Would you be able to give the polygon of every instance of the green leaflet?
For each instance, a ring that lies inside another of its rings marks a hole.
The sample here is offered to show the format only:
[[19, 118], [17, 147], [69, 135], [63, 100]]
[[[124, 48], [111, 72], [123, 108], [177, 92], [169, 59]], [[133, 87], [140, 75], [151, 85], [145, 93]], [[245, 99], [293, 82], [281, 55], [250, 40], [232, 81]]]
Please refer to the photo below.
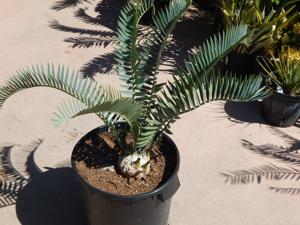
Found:
[[143, 105], [132, 100], [132, 98], [123, 98], [125, 97], [121, 98], [111, 102], [107, 101], [96, 105], [92, 107], [85, 109], [82, 110], [75, 115], [73, 117], [91, 113], [108, 112], [114, 113], [125, 119], [131, 126], [136, 123], [143, 113], [142, 106]]
[[136, 73], [137, 67], [138, 55], [137, 48], [138, 28], [138, 24], [141, 18], [153, 5], [153, 0], [144, 0], [142, 1], [137, 1], [136, 6], [130, 2], [121, 10], [118, 22], [117, 35], [117, 45], [115, 53], [115, 57], [117, 62], [118, 62], [117, 67], [118, 74], [121, 80], [124, 82], [123, 87], [124, 89], [123, 94], [129, 97], [133, 97], [135, 93], [135, 89], [138, 84]]
[[[110, 87], [102, 87], [97, 83], [89, 79], [82, 79], [79, 74], [74, 71], [70, 74], [68, 67], [66, 70], [64, 66], [58, 66], [57, 68], [52, 64], [48, 64], [46, 68], [38, 65], [18, 71], [15, 75], [11, 77], [6, 81], [5, 85], [0, 88], [0, 108], [7, 99], [7, 98], [19, 91], [30, 88], [39, 87], [44, 87], [53, 88], [62, 91], [76, 99], [77, 101], [71, 100], [73, 101], [66, 102], [59, 106], [58, 111], [55, 115], [54, 121], [57, 125], [68, 120], [84, 108], [87, 107], [91, 107], [102, 102], [110, 101], [114, 101], [122, 97], [121, 96], [120, 92]], [[104, 116], [98, 115], [104, 120]]]
[[186, 10], [190, 6], [191, 2], [190, 0], [174, 0], [170, 2], [169, 6], [162, 10], [158, 12], [156, 17], [154, 17], [153, 21], [152, 30], [149, 34], [149, 38], [145, 42], [145, 43], [141, 48], [140, 59], [140, 63], [138, 66], [137, 75], [139, 83], [141, 87], [139, 96], [138, 96], [137, 100], [147, 102], [145, 107], [146, 109], [153, 103], [156, 94], [159, 89], [160, 91], [160, 86], [157, 86], [157, 79], [158, 69], [161, 62], [161, 56], [167, 45], [168, 39], [169, 36], [174, 29], [178, 20]]

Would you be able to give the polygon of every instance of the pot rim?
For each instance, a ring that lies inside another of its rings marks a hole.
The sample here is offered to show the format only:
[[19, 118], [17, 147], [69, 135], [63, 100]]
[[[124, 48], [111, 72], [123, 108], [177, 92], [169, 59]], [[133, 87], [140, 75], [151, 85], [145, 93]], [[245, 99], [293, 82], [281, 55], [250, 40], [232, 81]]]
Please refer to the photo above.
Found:
[[[153, 190], [152, 191], [141, 194], [135, 195], [122, 195], [109, 192], [105, 191], [102, 190], [93, 186], [80, 175], [76, 167], [75, 162], [71, 157], [71, 165], [73, 169], [75, 172], [77, 178], [86, 185], [94, 191], [103, 195], [105, 195], [110, 198], [117, 199], [123, 201], [136, 201], [152, 197], [155, 195], [157, 195], [161, 194], [166, 187], [171, 183], [173, 179], [175, 179], [178, 173], [180, 165], [180, 157], [178, 149], [175, 143], [167, 134], [163, 133], [163, 137], [174, 146], [173, 150], [176, 155], [177, 160], [175, 168], [171, 176], [169, 177], [167, 181], [166, 181], [158, 187]], [[75, 146], [81, 141], [83, 137], [96, 130], [99, 129], [107, 127], [106, 125], [102, 125], [85, 134], [76, 144]], [[75, 148], [74, 146], [72, 153], [72, 156]]]
[[300, 103], [300, 96], [293, 96], [282, 93], [281, 93], [274, 91], [273, 90], [273, 94], [274, 96], [279, 98], [280, 99], [287, 101], [296, 103]]

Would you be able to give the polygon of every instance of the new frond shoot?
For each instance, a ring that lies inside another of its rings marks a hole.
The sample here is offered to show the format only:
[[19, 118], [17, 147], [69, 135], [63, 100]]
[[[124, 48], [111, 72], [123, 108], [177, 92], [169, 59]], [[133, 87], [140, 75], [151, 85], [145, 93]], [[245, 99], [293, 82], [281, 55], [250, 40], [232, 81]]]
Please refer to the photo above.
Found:
[[8, 97], [21, 90], [36, 87], [46, 87], [58, 89], [73, 97], [75, 99], [59, 106], [55, 121], [59, 124], [73, 117], [89, 113], [96, 113], [108, 127], [108, 132], [100, 135], [104, 142], [119, 154], [118, 171], [125, 176], [132, 177], [145, 177], [150, 170], [151, 161], [158, 147], [163, 133], [171, 133], [170, 127], [182, 114], [197, 108], [210, 101], [219, 100], [250, 101], [264, 98], [271, 92], [261, 84], [262, 80], [259, 75], [247, 76], [237, 76], [229, 72], [225, 73], [220, 73], [214, 70], [214, 65], [239, 44], [248, 39], [248, 28], [244, 25], [234, 26], [223, 32], [215, 35], [207, 40], [185, 60], [185, 64], [173, 77], [172, 81], [162, 85], [157, 82], [158, 70], [163, 52], [168, 44], [168, 38], [174, 29], [177, 22], [191, 4], [191, 0], [172, 0], [167, 7], [156, 13], [148, 35], [145, 41], [139, 43], [139, 22], [145, 13], [153, 8], [153, 0], [132, 0], [124, 6], [120, 13], [117, 31], [117, 43], [115, 53], [118, 75], [122, 83], [121, 91], [108, 87], [104, 87], [94, 81], [81, 78], [76, 72], [71, 72], [68, 68], [60, 66], [56, 68], [50, 64], [46, 67], [36, 66], [19, 71], [6, 82], [0, 89], [0, 108]]

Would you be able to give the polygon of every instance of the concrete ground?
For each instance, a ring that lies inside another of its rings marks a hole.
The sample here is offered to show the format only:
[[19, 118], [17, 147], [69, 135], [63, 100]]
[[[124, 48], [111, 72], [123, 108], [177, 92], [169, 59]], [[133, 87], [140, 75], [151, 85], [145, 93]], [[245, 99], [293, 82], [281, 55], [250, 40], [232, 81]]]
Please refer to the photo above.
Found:
[[[299, 225], [300, 169], [299, 165], [300, 133], [299, 124], [291, 128], [279, 129], [266, 125], [259, 113], [259, 103], [235, 103], [213, 102], [184, 116], [173, 127], [173, 138], [181, 153], [181, 164], [180, 173], [181, 187], [173, 200], [169, 225]], [[74, 183], [73, 173], [69, 167], [70, 154], [75, 143], [84, 133], [102, 124], [95, 116], [89, 115], [74, 119], [58, 128], [54, 127], [51, 119], [56, 108], [66, 96], [54, 90], [37, 88], [19, 93], [9, 99], [0, 111], [0, 180], [0, 225], [39, 225], [85, 224], [80, 202]], [[67, 65], [105, 84], [119, 85], [118, 81], [110, 67], [113, 31], [115, 27], [115, 20], [120, 2], [116, 0], [104, 0], [94, 12], [97, 1], [83, 2], [77, 5], [75, 0], [65, 2], [74, 2], [73, 7], [64, 8], [63, 0], [58, 4], [51, 0], [11, 0], [2, 2], [0, 10], [0, 57], [1, 61], [0, 78], [1, 84], [18, 69], [35, 63], [44, 64], [48, 62]], [[193, 47], [195, 41], [202, 41], [201, 31], [209, 29], [202, 24], [203, 20], [196, 22], [192, 20], [186, 22], [192, 25], [189, 29], [182, 25], [175, 34], [178, 39], [179, 52], [184, 56], [183, 49]], [[163, 80], [168, 77], [170, 62], [165, 59], [161, 74]], [[89, 46], [90, 42], [96, 40], [99, 46]]]

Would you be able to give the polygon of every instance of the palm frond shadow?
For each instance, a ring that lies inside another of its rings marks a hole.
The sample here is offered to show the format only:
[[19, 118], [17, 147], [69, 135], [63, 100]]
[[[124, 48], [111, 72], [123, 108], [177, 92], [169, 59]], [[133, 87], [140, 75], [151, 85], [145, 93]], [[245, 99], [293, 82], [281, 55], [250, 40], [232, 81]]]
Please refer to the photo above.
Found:
[[75, 48], [80, 48], [99, 47], [106, 47], [109, 45], [114, 43], [114, 38], [108, 37], [102, 36], [104, 37], [78, 37], [68, 38], [64, 40], [65, 42], [70, 44], [70, 47]]
[[[116, 30], [117, 24], [117, 20], [121, 9], [126, 3], [126, 1], [116, 0], [101, 0], [103, 1], [99, 1], [95, 8], [95, 12], [98, 14], [97, 19], [101, 25], [111, 29], [112, 30]], [[92, 23], [96, 20], [90, 18], [89, 16], [88, 18], [86, 14], [84, 15], [80, 18], [86, 22]]]
[[[258, 183], [259, 185], [263, 180], [287, 180], [300, 181], [300, 169], [293, 167], [279, 167], [273, 164], [269, 164], [263, 166], [250, 169], [246, 169], [228, 172], [219, 174], [225, 178], [225, 183], [229, 183], [233, 185], [240, 184]], [[275, 127], [270, 128], [274, 134], [282, 138], [290, 146], [288, 147], [277, 146], [272, 144], [259, 145], [255, 145], [247, 140], [242, 140], [242, 145], [247, 149], [259, 154], [275, 159], [295, 165], [299, 166], [300, 162], [300, 153], [297, 151], [300, 150], [300, 140], [293, 137], [279, 129]], [[293, 195], [300, 194], [300, 188], [288, 187], [290, 188], [282, 187], [272, 187], [274, 186], [268, 188], [277, 193], [283, 193]]]
[[15, 170], [11, 163], [10, 158], [10, 152], [13, 146], [9, 146], [11, 147], [4, 147], [0, 152], [1, 168], [0, 193], [0, 208], [8, 206], [16, 203], [17, 195], [18, 191], [23, 188], [26, 183], [27, 183], [27, 179], [22, 176], [19, 172]]
[[[49, 25], [52, 28], [64, 32], [79, 34], [81, 36], [75, 37], [69, 37], [64, 40], [70, 47], [75, 48], [106, 47], [115, 43], [115, 32], [117, 25], [117, 21], [120, 10], [125, 3], [124, 1], [116, 0], [103, 0], [98, 2], [94, 10], [99, 15], [94, 17], [88, 14], [84, 8], [78, 8], [75, 12], [74, 17], [87, 24], [103, 26], [110, 29], [112, 31], [104, 31], [66, 26], [60, 23], [56, 20], [51, 21]], [[187, 16], [179, 23], [174, 32], [173, 36], [173, 40], [163, 55], [163, 64], [164, 68], [160, 70], [167, 73], [174, 73], [175, 64], [182, 66], [184, 63], [183, 58], [187, 55], [189, 50], [200, 44], [213, 33], [213, 24], [207, 23], [207, 19], [211, 20], [211, 15], [203, 15], [203, 11], [194, 8], [188, 10]], [[81, 72], [84, 77], [93, 77], [97, 72], [104, 73], [110, 72], [114, 65], [108, 65], [107, 61], [112, 59], [111, 55], [103, 55], [95, 58], [88, 62], [82, 67]], [[185, 35], [188, 33], [193, 34], [195, 27], [200, 27], [204, 29], [196, 35]], [[75, 7], [79, 4], [69, 4]], [[95, 71], [98, 67], [101, 71]], [[104, 65], [98, 64], [104, 62]], [[68, 4], [63, 4], [64, 6]]]
[[287, 143], [288, 144], [290, 145], [289, 149], [292, 150], [300, 150], [300, 140], [296, 138], [295, 138], [283, 131], [276, 127], [270, 127], [270, 128], [273, 132], [276, 135], [284, 139]]
[[[83, 65], [80, 70], [81, 73], [84, 78], [93, 78], [97, 73], [104, 74], [109, 74], [114, 73], [114, 69], [117, 62], [116, 62], [114, 53], [112, 52], [113, 53], [109, 53], [102, 55], [101, 55], [92, 59]], [[101, 42], [101, 41], [97, 42], [93, 42], [94, 39], [89, 39], [92, 41], [90, 42], [85, 42], [87, 45], [100, 47], [99, 46], [101, 45], [105, 47], [110, 44], [114, 44], [114, 40], [105, 41]], [[141, 36], [145, 35], [146, 32], [147, 34], [147, 28], [143, 27], [141, 29]], [[83, 41], [78, 42], [82, 45]], [[141, 41], [144, 38], [140, 38]]]
[[273, 164], [267, 164], [269, 165], [264, 165], [260, 167], [253, 168], [244, 170], [230, 171], [225, 173], [221, 173], [219, 174], [225, 178], [225, 183], [229, 183], [233, 185], [240, 184], [246, 184], [255, 183], [259, 184], [264, 180], [262, 179], [269, 180], [284, 180], [288, 179], [297, 181], [300, 180], [300, 170], [292, 167], [287, 168], [285, 167], [279, 167]]
[[[163, 64], [169, 68], [164, 70], [165, 72], [174, 73], [175, 69], [174, 65], [183, 66], [184, 64], [184, 60], [191, 50], [202, 43], [215, 32], [213, 28], [213, 24], [211, 16], [200, 8], [193, 7], [189, 8], [186, 14], [182, 20], [178, 23], [174, 31], [172, 36], [172, 40], [163, 55]], [[195, 33], [195, 27], [200, 29], [201, 27], [201, 31]]]
[[80, 72], [84, 78], [92, 78], [98, 73], [109, 73], [113, 72], [114, 65], [116, 64], [115, 58], [113, 53], [107, 53], [109, 54], [102, 55], [92, 59], [83, 66], [81, 67]]
[[76, 10], [74, 14], [75, 18], [76, 18], [88, 24], [95, 25], [104, 25], [100, 22], [102, 21], [97, 17], [94, 17], [87, 14], [85, 9], [81, 8], [77, 9], [79, 10]]
[[58, 11], [68, 8], [76, 7], [79, 4], [83, 4], [81, 3], [85, 2], [89, 3], [91, 1], [89, 0], [60, 0], [56, 2], [51, 6], [51, 9]]
[[[84, 78], [93, 78], [97, 73], [106, 74], [110, 74], [114, 72], [114, 67], [116, 64], [114, 53], [106, 53], [108, 54], [101, 55], [92, 59], [86, 63], [81, 67], [80, 71]], [[79, 36], [79, 38], [66, 39], [65, 41], [73, 44], [73, 47], [89, 47], [93, 46], [98, 47], [102, 46], [106, 47], [106, 46], [114, 43], [114, 40], [108, 40], [108, 41], [91, 37], [92, 38], [85, 39], [85, 36], [82, 40]], [[164, 61], [163, 65], [166, 66], [170, 66], [168, 67], [172, 69], [160, 70], [162, 71], [169, 72], [173, 69], [171, 67], [176, 63], [174, 59], [165, 55], [164, 57]], [[145, 27], [144, 32], [146, 29]]]
[[300, 153], [298, 152], [300, 149], [300, 140], [297, 139], [291, 136], [277, 128], [272, 127], [271, 129], [280, 137], [282, 137], [289, 145], [289, 147], [287, 147], [277, 146], [269, 143], [264, 145], [255, 145], [252, 143], [246, 140], [242, 140], [242, 144], [245, 148], [254, 152], [260, 154], [267, 156], [274, 159], [278, 159], [281, 161], [287, 162], [296, 165], [300, 165]]
[[[55, 20], [50, 22], [50, 27], [57, 30], [65, 32], [75, 33], [81, 35], [78, 37], [71, 37], [64, 40], [67, 43], [73, 48], [107, 47], [109, 45], [113, 44], [115, 40], [115, 34], [113, 31], [116, 30], [118, 16], [121, 9], [125, 2], [118, 0], [103, 0], [98, 2], [94, 10], [99, 15], [95, 17], [87, 14], [86, 10], [80, 7], [75, 11], [74, 17], [88, 24], [104, 26], [112, 31], [105, 31], [77, 28], [64, 25]], [[169, 73], [174, 73], [175, 64], [181, 66], [184, 64], [183, 59], [188, 53], [189, 50], [203, 42], [208, 37], [213, 33], [213, 24], [207, 22], [208, 18], [212, 22], [211, 15], [204, 15], [203, 12], [195, 7], [188, 10], [188, 12], [184, 19], [179, 23], [174, 32], [173, 37], [173, 41], [163, 55], [163, 66], [166, 66], [161, 71]], [[97, 72], [104, 73], [110, 72], [114, 65], [108, 65], [109, 60], [112, 60], [111, 55], [106, 55], [97, 57], [88, 62], [80, 69], [84, 77], [93, 77]], [[89, 2], [86, 0], [61, 0], [55, 4], [57, 9], [61, 9], [69, 7], [75, 7], [84, 1]], [[193, 34], [196, 26], [203, 28], [197, 35], [185, 35], [189, 33]], [[100, 65], [100, 63], [104, 63], [104, 65]], [[95, 70], [99, 68], [99, 72]]]
[[82, 35], [90, 35], [104, 37], [113, 37], [114, 35], [114, 33], [110, 31], [104, 31], [89, 29], [85, 29], [74, 27], [66, 26], [60, 23], [56, 20], [53, 20], [49, 22], [49, 26], [54, 29], [60, 31], [66, 32], [75, 33]]
[[[92, 29], [84, 29], [76, 27], [66, 26], [60, 23], [56, 20], [52, 20], [54, 21], [50, 21], [49, 26], [53, 29], [64, 32], [74, 33], [80, 36], [70, 37], [63, 40], [70, 45], [68, 47], [77, 48], [106, 47], [114, 43], [115, 41], [115, 31], [107, 31]], [[92, 59], [81, 67], [80, 71], [84, 78], [92, 77], [97, 73], [109, 73], [112, 69], [114, 64], [113, 59], [112, 53], [101, 56], [96, 57]], [[110, 21], [114, 20], [117, 21], [117, 15], [113, 16], [111, 15], [100, 18], [95, 18], [86, 14], [85, 9], [79, 8], [75, 13], [75, 17], [86, 23], [96, 25], [107, 25], [112, 23], [105, 23], [105, 19]], [[115, 1], [120, 5], [118, 11], [119, 11], [124, 2], [120, 1]], [[110, 11], [107, 12], [103, 7], [99, 12], [101, 12], [110, 13]], [[99, 11], [101, 1], [99, 2], [96, 7]], [[107, 7], [112, 3], [106, 2], [108, 3], [103, 2]], [[113, 9], [116, 10], [116, 8]]]
[[288, 194], [293, 196], [294, 195], [299, 195], [300, 193], [300, 188], [291, 188], [275, 187], [271, 186], [270, 185], [269, 190], [276, 192], [274, 193]]
[[33, 143], [25, 147], [24, 151], [30, 152], [26, 160], [24, 173], [26, 174], [25, 176], [18, 171], [13, 165], [11, 161], [11, 153], [13, 146], [5, 147], [0, 150], [0, 169], [1, 173], [0, 182], [0, 208], [15, 204], [18, 198], [18, 194], [26, 185], [30, 179], [32, 177], [41, 172], [34, 164], [33, 155], [35, 151], [42, 142], [41, 140], [38, 141]]

